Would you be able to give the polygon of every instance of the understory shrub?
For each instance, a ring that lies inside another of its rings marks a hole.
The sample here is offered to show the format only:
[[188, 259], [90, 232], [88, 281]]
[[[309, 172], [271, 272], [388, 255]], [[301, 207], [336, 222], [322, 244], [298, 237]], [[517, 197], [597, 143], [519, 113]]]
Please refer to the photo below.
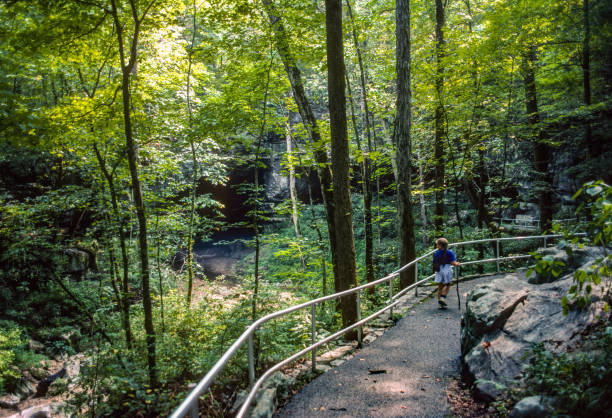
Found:
[[612, 327], [607, 327], [595, 341], [595, 348], [587, 352], [558, 354], [550, 352], [541, 344], [535, 345], [532, 351], [533, 355], [524, 373], [524, 387], [521, 393], [522, 397], [537, 395], [543, 395], [554, 398], [553, 405], [557, 414], [581, 417], [607, 417], [612, 409]]

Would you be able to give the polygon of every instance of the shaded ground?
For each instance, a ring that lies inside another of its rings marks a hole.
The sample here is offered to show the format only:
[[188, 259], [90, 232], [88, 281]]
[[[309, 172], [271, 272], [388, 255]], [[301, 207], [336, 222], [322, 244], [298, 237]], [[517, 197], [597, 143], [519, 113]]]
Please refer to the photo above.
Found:
[[[387, 330], [384, 335], [355, 353], [354, 357], [332, 370], [318, 377], [296, 395], [277, 413], [278, 417], [445, 417], [453, 415], [447, 399], [446, 388], [455, 381], [460, 372], [460, 320], [463, 309], [458, 309], [456, 291], [454, 285], [449, 296], [449, 309], [439, 311], [436, 298], [429, 299], [417, 305], [394, 327]], [[467, 293], [475, 286], [498, 276], [490, 276], [460, 283], [461, 302], [465, 303]]]
[[253, 248], [249, 247], [246, 242], [253, 238], [252, 232], [244, 230], [231, 230], [217, 233], [207, 242], [197, 241], [193, 246], [194, 259], [198, 263], [209, 280], [214, 280], [220, 276], [224, 276], [224, 280], [231, 283], [235, 278], [236, 272], [236, 264], [241, 260], [253, 253]]

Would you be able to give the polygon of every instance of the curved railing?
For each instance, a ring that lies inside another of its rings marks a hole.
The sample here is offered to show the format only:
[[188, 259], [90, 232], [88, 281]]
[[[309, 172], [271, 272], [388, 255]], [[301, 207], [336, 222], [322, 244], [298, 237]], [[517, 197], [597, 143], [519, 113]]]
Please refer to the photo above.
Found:
[[[413, 289], [418, 293], [418, 286], [432, 279], [434, 274], [428, 276], [414, 283], [393, 295], [393, 279], [411, 266], [415, 267], [415, 277], [418, 278], [419, 262], [432, 256], [434, 249], [421, 256], [381, 279], [341, 292], [319, 298], [269, 314], [259, 319], [249, 326], [243, 333], [230, 347], [197, 385], [192, 390], [170, 417], [179, 418], [188, 414], [192, 417], [198, 417], [198, 399], [209, 387], [215, 378], [244, 343], [248, 344], [249, 377], [251, 389], [237, 416], [243, 418], [254, 398], [257, 391], [267, 377], [284, 366], [308, 353], [312, 353], [312, 369], [316, 369], [316, 350], [321, 346], [341, 336], [348, 331], [358, 328], [358, 341], [361, 342], [361, 326], [390, 309], [391, 316], [394, 308], [399, 302], [398, 298]], [[296, 353], [270, 368], [255, 382], [254, 350], [253, 335], [260, 326], [273, 319], [309, 307], [311, 308], [311, 345]], [[316, 341], [316, 306], [327, 301], [349, 295], [357, 293], [357, 322], [319, 341]], [[506, 257], [499, 256], [502, 243], [508, 241], [531, 240], [543, 240], [545, 247], [547, 240], [562, 237], [562, 235], [531, 236], [496, 238], [468, 241], [449, 244], [449, 247], [458, 247], [478, 244], [495, 243], [495, 258], [462, 262], [460, 267], [455, 270], [458, 279], [459, 268], [470, 265], [496, 262], [497, 272], [501, 273], [501, 262], [512, 260], [529, 258], [531, 255], [518, 255]], [[361, 291], [383, 283], [389, 283], [389, 297], [388, 304], [383, 308], [365, 318], [361, 319], [361, 307], [360, 299]]]

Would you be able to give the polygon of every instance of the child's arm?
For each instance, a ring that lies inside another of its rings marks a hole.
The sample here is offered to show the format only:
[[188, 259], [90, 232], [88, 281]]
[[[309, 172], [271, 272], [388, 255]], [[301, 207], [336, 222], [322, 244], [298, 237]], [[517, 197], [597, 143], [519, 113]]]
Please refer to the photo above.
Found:
[[452, 260], [451, 265], [455, 266], [459, 266], [461, 264], [457, 261], [453, 261]]

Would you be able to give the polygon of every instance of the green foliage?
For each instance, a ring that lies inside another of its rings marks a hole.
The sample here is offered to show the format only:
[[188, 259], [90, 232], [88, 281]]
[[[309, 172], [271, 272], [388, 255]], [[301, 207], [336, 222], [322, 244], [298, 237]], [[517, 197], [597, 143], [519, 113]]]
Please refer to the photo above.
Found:
[[[606, 255], [585, 268], [578, 269], [574, 274], [574, 284], [562, 301], [565, 315], [569, 310], [569, 306], [572, 301], [576, 302], [581, 309], [590, 303], [591, 296], [594, 286], [602, 286], [602, 293], [609, 291], [612, 284], [612, 279], [610, 269], [612, 265], [612, 255], [609, 251], [609, 246], [612, 241], [612, 187], [600, 180], [586, 183], [574, 196], [574, 200], [584, 192], [588, 197], [587, 202], [580, 205], [577, 212], [578, 215], [587, 209], [590, 220], [587, 225], [588, 234], [585, 242], [593, 246], [600, 246], [604, 248]], [[567, 253], [571, 255], [571, 246], [564, 246]], [[608, 311], [607, 302], [604, 309]]]
[[[564, 314], [568, 314], [572, 304], [576, 304], [579, 309], [583, 309], [590, 303], [593, 290], [597, 286], [601, 287], [602, 294], [606, 294], [612, 284], [610, 267], [612, 263], [612, 255], [609, 251], [609, 246], [612, 239], [612, 188], [600, 180], [586, 183], [572, 198], [576, 199], [582, 195], [587, 196], [587, 200], [581, 203], [576, 212], [577, 217], [586, 211], [589, 221], [585, 224], [577, 224], [571, 231], [558, 224], [554, 225], [553, 231], [564, 235], [557, 245], [558, 249], [563, 249], [571, 258], [575, 245], [581, 246], [587, 245], [604, 248], [606, 255], [585, 266], [578, 269], [573, 273], [573, 284], [566, 295], [562, 297], [561, 302]], [[537, 261], [536, 265], [528, 270], [527, 277], [534, 272], [547, 277], [557, 277], [564, 271], [565, 263], [558, 260], [554, 260], [552, 256], [545, 256], [535, 253], [530, 253]], [[587, 236], [583, 238], [576, 233], [586, 226]], [[603, 309], [608, 312], [608, 305], [607, 301]]]
[[7, 388], [9, 389], [21, 376], [19, 370], [14, 368], [16, 361], [16, 349], [20, 347], [22, 343], [21, 338], [21, 332], [19, 328], [15, 327], [8, 327], [3, 323], [0, 327], [0, 394], [4, 393]]
[[40, 366], [45, 357], [35, 353], [28, 348], [26, 334], [22, 328], [12, 321], [0, 320], [0, 395], [6, 392], [8, 393], [14, 390], [22, 376], [21, 371]]
[[612, 328], [608, 327], [597, 337], [593, 351], [577, 353], [551, 353], [541, 343], [533, 347], [529, 363], [524, 372], [524, 387], [521, 392], [522, 396], [545, 395], [554, 398], [555, 413], [563, 416], [594, 417], [605, 417], [612, 406]]
[[553, 256], [549, 255], [544, 256], [535, 252], [528, 253], [536, 260], [536, 265], [527, 269], [526, 276], [529, 277], [532, 275], [534, 271], [540, 276], [548, 280], [552, 278], [558, 278], [560, 274], [564, 271], [566, 264], [565, 262], [559, 260], [555, 260]]

